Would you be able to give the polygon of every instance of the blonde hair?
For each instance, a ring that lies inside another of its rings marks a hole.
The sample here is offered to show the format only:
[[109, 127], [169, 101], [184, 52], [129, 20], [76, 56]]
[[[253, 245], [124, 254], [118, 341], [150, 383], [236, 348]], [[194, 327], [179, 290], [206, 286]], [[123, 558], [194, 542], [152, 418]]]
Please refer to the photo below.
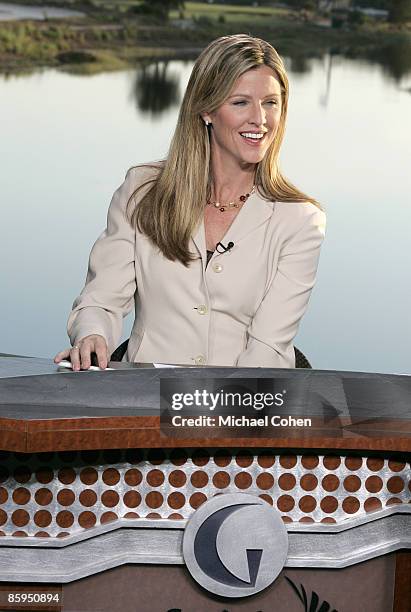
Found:
[[[211, 113], [218, 109], [229, 96], [238, 78], [247, 71], [265, 65], [273, 70], [281, 86], [282, 100], [281, 116], [276, 135], [264, 158], [257, 166], [255, 182], [261, 195], [269, 201], [297, 202], [306, 201], [318, 205], [316, 201], [293, 186], [281, 173], [278, 167], [278, 157], [285, 130], [289, 90], [288, 80], [282, 59], [271, 45], [264, 40], [243, 34], [220, 37], [208, 45], [200, 55], [194, 65], [181, 106], [176, 128], [167, 158], [157, 170], [153, 178], [138, 186], [129, 200], [128, 209], [131, 223], [157, 246], [165, 257], [173, 261], [177, 260], [187, 266], [194, 257], [189, 248], [189, 242], [203, 214], [205, 202], [209, 199], [211, 186], [210, 139], [202, 117], [202, 113]], [[137, 206], [133, 206], [134, 198], [142, 188], [151, 183], [151, 187], [144, 193]]]

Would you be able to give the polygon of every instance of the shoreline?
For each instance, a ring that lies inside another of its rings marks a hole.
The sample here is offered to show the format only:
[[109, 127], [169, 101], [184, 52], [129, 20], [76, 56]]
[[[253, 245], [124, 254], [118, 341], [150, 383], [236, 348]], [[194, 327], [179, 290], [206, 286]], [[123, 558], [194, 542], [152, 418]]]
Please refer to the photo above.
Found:
[[185, 24], [181, 19], [161, 24], [147, 23], [126, 17], [114, 19], [102, 14], [98, 20], [90, 15], [83, 18], [50, 19], [42, 21], [25, 20], [0, 22], [0, 74], [15, 74], [43, 68], [58, 68], [87, 74], [128, 68], [141, 61], [181, 59], [194, 59], [210, 41], [220, 36], [245, 31], [270, 41], [284, 57], [289, 57], [304, 72], [304, 61], [329, 53], [353, 58], [365, 59], [385, 65], [387, 61], [385, 49], [400, 48], [402, 66], [393, 68], [393, 74], [399, 70], [401, 77], [411, 72], [411, 30], [406, 27], [398, 28], [385, 23], [359, 29], [334, 29], [310, 22], [297, 21], [289, 17], [271, 21], [268, 25], [255, 24], [250, 28], [249, 22], [223, 23], [214, 22]]

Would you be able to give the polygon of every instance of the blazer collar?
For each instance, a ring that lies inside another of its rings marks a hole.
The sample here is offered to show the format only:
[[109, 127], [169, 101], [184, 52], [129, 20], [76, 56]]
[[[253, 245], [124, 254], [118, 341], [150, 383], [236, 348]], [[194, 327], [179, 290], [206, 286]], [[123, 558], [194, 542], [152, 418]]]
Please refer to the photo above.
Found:
[[[236, 244], [263, 224], [272, 216], [274, 208], [274, 203], [264, 200], [257, 191], [250, 196], [237, 215], [221, 241], [225, 244], [231, 241]], [[206, 256], [206, 248], [204, 219], [202, 219], [193, 237], [193, 241], [203, 260]]]

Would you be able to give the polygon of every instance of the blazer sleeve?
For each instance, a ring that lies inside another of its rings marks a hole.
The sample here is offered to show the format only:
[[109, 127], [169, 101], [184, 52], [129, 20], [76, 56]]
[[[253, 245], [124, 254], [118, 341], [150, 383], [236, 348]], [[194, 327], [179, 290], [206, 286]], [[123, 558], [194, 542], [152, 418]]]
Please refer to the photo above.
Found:
[[292, 342], [297, 333], [299, 323], [306, 310], [311, 291], [315, 281], [321, 245], [324, 237], [325, 223], [325, 214], [313, 205], [301, 228], [285, 242], [280, 252], [277, 270], [270, 285], [247, 330], [247, 342], [245, 350], [240, 354], [236, 365], [243, 367], [260, 367], [295, 368], [295, 356]]
[[134, 295], [137, 289], [136, 284], [134, 260], [135, 256], [135, 233], [126, 216], [127, 203], [137, 184], [136, 169], [132, 169], [127, 172], [125, 180], [114, 194], [108, 212], [106, 229], [93, 246], [89, 260], [88, 271], [85, 285], [81, 293], [75, 300], [68, 321], [68, 334], [72, 344], [76, 344], [84, 337], [91, 334], [98, 334], [105, 337], [110, 354], [118, 344], [122, 331], [122, 319], [132, 308]]

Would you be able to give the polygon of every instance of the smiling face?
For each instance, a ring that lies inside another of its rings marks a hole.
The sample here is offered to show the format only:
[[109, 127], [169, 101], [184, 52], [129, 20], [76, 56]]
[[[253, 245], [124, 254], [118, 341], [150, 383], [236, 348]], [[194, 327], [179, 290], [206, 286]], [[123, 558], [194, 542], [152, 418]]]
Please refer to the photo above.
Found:
[[264, 65], [254, 69], [249, 70], [238, 78], [229, 96], [222, 105], [215, 112], [203, 114], [203, 119], [212, 122], [211, 137], [211, 149], [213, 158], [218, 160], [223, 164], [236, 164], [240, 166], [259, 163], [264, 157], [275, 136], [280, 121], [282, 105], [281, 98], [281, 86], [272, 69]]

